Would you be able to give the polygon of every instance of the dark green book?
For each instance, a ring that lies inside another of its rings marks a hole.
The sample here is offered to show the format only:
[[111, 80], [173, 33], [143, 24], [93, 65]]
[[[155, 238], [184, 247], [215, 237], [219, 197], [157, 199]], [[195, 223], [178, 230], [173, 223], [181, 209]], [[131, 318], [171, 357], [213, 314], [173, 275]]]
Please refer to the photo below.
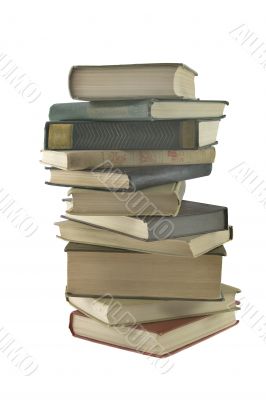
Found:
[[45, 167], [50, 171], [50, 175], [49, 180], [45, 182], [50, 185], [65, 186], [83, 188], [90, 188], [107, 189], [110, 191], [129, 191], [127, 192], [137, 191], [145, 188], [198, 178], [209, 175], [212, 169], [212, 164], [194, 164], [190, 165], [172, 165], [134, 167], [111, 169], [100, 169], [77, 171], [68, 171], [61, 169]]
[[163, 217], [159, 216], [131, 217], [124, 216], [119, 218], [119, 227], [115, 218], [108, 216], [96, 216], [72, 214], [68, 213], [64, 217], [72, 221], [94, 226], [129, 235], [151, 241], [156, 241], [204, 234], [212, 232], [222, 231], [228, 229], [228, 211], [226, 207], [214, 205], [183, 200], [177, 216]]
[[189, 150], [202, 148], [216, 143], [219, 119], [204, 119], [200, 120], [169, 120], [147, 121], [79, 121], [57, 122], [47, 122], [45, 126], [45, 137], [44, 148], [47, 150]]
[[50, 107], [49, 116], [50, 121], [77, 120], [133, 120], [131, 121], [140, 120], [169, 119], [185, 119], [208, 118], [218, 118], [222, 117], [224, 113], [224, 108], [229, 102], [217, 100], [189, 100], [185, 99], [179, 100], [166, 100], [148, 99], [146, 100], [136, 100], [118, 101], [120, 100], [81, 102], [61, 103], [55, 104]]
[[179, 212], [177, 216], [171, 217], [146, 217], [142, 218], [147, 227], [148, 235], [148, 240], [159, 240], [172, 238], [176, 238], [184, 236], [190, 236], [228, 229], [228, 210], [226, 207], [195, 202], [183, 200]]

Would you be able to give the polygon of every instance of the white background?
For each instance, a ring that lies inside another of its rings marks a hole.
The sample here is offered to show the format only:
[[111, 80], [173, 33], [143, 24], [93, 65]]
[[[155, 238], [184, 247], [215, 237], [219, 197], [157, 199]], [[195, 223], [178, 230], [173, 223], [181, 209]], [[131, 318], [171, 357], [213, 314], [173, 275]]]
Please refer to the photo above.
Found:
[[[265, 159], [266, 134], [265, 125], [266, 71], [260, 63], [266, 56], [251, 55], [255, 45], [250, 49], [230, 32], [242, 24], [252, 33], [258, 44], [266, 41], [265, 12], [263, 1], [137, 1], [132, 2], [120, 1], [9, 1], [1, 5], [0, 53], [6, 53], [38, 86], [43, 94], [31, 105], [4, 78], [0, 77], [1, 107], [1, 124], [0, 187], [7, 193], [38, 222], [39, 229], [31, 238], [25, 238], [22, 232], [14, 227], [5, 214], [1, 213], [0, 327], [5, 327], [15, 339], [38, 363], [39, 369], [27, 378], [0, 350], [0, 391], [2, 399], [12, 399], [83, 398], [100, 398], [133, 399], [137, 397], [197, 399], [223, 399], [227, 396], [243, 399], [265, 399], [266, 318], [265, 270], [265, 233], [266, 209], [249, 186], [240, 182], [229, 170], [244, 161], [258, 177], [257, 181], [266, 180]], [[144, 356], [90, 343], [73, 338], [68, 330], [69, 305], [63, 300], [66, 281], [66, 258], [63, 252], [64, 243], [56, 239], [56, 230], [52, 223], [58, 219], [64, 208], [60, 200], [66, 194], [64, 189], [44, 185], [45, 174], [38, 161], [43, 139], [43, 128], [51, 103], [70, 101], [67, 84], [68, 72], [73, 64], [87, 64], [144, 63], [145, 62], [183, 62], [197, 70], [199, 75], [196, 81], [197, 95], [203, 99], [228, 99], [227, 118], [220, 124], [218, 152], [212, 175], [187, 184], [186, 199], [228, 206], [230, 223], [234, 226], [235, 239], [227, 245], [228, 256], [224, 262], [223, 281], [241, 288], [244, 306], [250, 305], [256, 315], [240, 313], [241, 321], [237, 327], [172, 357], [173, 368], [164, 375]]]

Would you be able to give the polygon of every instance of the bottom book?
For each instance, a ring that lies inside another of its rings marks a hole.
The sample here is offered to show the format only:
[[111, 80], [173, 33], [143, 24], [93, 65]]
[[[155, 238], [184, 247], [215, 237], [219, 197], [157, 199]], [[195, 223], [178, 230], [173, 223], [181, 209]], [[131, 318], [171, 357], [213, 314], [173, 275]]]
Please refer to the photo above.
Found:
[[132, 326], [110, 326], [90, 317], [84, 315], [78, 311], [73, 311], [70, 315], [70, 322], [69, 327], [72, 334], [76, 337], [111, 346], [140, 353], [146, 355], [158, 357], [166, 357], [212, 336], [238, 323], [235, 316], [235, 312], [223, 312], [212, 315], [186, 318], [164, 321], [139, 324]]

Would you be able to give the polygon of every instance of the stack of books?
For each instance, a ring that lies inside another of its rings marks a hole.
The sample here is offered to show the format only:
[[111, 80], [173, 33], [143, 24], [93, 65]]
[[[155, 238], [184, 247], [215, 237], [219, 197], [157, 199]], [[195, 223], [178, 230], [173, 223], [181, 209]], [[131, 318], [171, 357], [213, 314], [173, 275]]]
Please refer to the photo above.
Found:
[[239, 304], [234, 297], [239, 289], [221, 283], [222, 261], [226, 253], [223, 245], [232, 238], [232, 228], [228, 223], [228, 211], [226, 207], [183, 200], [186, 180], [203, 177], [211, 173], [219, 124], [224, 115], [225, 101], [202, 101], [195, 98], [194, 71], [183, 64], [142, 64], [109, 66], [79, 66], [71, 68], [69, 86], [72, 98], [82, 100], [78, 102], [55, 104], [50, 108], [49, 120], [46, 124], [42, 162], [49, 166], [50, 175], [48, 184], [71, 187], [65, 200], [66, 210], [62, 221], [57, 222], [61, 238], [69, 242], [65, 249], [67, 253], [67, 301], [77, 309], [70, 315], [70, 329], [74, 336], [159, 357], [163, 357], [187, 347], [236, 324], [235, 312]]

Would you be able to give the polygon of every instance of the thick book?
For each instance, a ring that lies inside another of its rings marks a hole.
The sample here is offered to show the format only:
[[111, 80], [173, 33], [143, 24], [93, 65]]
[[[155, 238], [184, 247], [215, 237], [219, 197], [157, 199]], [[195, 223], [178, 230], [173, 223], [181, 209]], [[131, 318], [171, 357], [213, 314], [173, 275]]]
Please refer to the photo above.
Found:
[[[155, 241], [147, 241], [134, 238], [130, 236], [130, 229], [127, 230], [127, 234], [121, 234], [104, 229], [100, 229], [81, 223], [69, 220], [54, 223], [58, 226], [60, 234], [58, 237], [64, 240], [77, 243], [89, 244], [114, 248], [150, 253], [162, 254], [180, 256], [184, 256], [197, 257], [217, 247], [222, 245], [232, 239], [233, 231], [231, 226], [229, 229], [200, 235], [182, 237], [177, 239], [171, 239]], [[119, 230], [119, 219], [123, 217], [113, 217], [113, 219], [117, 220], [117, 227]], [[103, 219], [108, 217], [102, 217]]]
[[175, 165], [209, 164], [214, 162], [215, 158], [215, 147], [211, 147], [203, 148], [196, 150], [123, 150], [106, 151], [96, 150], [78, 150], [60, 151], [46, 150], [42, 151], [42, 163], [59, 168], [69, 170], [82, 170], [94, 168], [105, 168], [105, 166], [109, 168], [150, 166]]
[[92, 188], [107, 189], [113, 191], [120, 191], [133, 192], [147, 188], [157, 186], [193, 179], [210, 175], [212, 168], [212, 164], [196, 164], [192, 165], [162, 166], [135, 167], [110, 169], [100, 169], [77, 171], [63, 170], [56, 168], [46, 167], [49, 173], [46, 184], [61, 186], [83, 188]]
[[235, 312], [230, 312], [218, 313], [213, 315], [201, 316], [140, 324], [128, 326], [115, 327], [109, 326], [93, 318], [84, 315], [78, 311], [75, 311], [70, 314], [69, 328], [73, 336], [97, 343], [111, 346], [116, 348], [133, 351], [142, 354], [160, 358], [169, 356], [177, 352], [187, 348], [204, 340], [237, 324]]
[[66, 299], [73, 307], [79, 310], [82, 314], [93, 317], [101, 321], [110, 325], [126, 325], [147, 322], [151, 322], [181, 318], [213, 314], [216, 313], [237, 310], [240, 303], [235, 299], [236, 294], [240, 292], [239, 289], [225, 284], [221, 284], [222, 297], [221, 301], [195, 300], [177, 299], [179, 300], [159, 299], [142, 299], [114, 298], [110, 293], [100, 297], [82, 297], [72, 296], [66, 292]]
[[47, 122], [45, 126], [44, 145], [44, 150], [187, 150], [196, 149], [212, 145], [216, 143], [219, 121], [216, 119], [194, 120], [172, 120], [150, 121], [89, 121]]
[[178, 214], [185, 191], [185, 181], [163, 185], [145, 189], [135, 192], [118, 192], [106, 190], [71, 188], [68, 192], [68, 197], [64, 199], [67, 206], [67, 212], [70, 214], [93, 215], [100, 216], [150, 216], [174, 216]]
[[207, 254], [195, 258], [143, 253], [127, 250], [73, 243], [69, 243], [65, 249], [67, 253], [67, 291], [71, 296], [92, 297], [104, 296], [108, 294], [114, 297], [139, 298], [169, 298], [197, 300], [218, 300], [222, 298], [221, 289], [221, 281], [222, 259], [226, 254], [224, 247], [219, 247]]
[[179, 63], [158, 63], [154, 64], [109, 65], [73, 66], [69, 75], [69, 89], [71, 97], [75, 99], [86, 100], [105, 100], [128, 99], [165, 98], [174, 98], [178, 97], [195, 98], [195, 88], [194, 79], [197, 73], [186, 65]]
[[[228, 210], [226, 207], [183, 200], [177, 216], [171, 217], [154, 216], [136, 217], [137, 218], [122, 216], [117, 221], [111, 216], [106, 216], [103, 218], [100, 216], [92, 216], [83, 214], [67, 214], [67, 217], [85, 224], [91, 224], [101, 228], [109, 229], [121, 233], [130, 232], [131, 236], [150, 241], [162, 240], [174, 238], [201, 234], [228, 229]], [[91, 217], [96, 217], [91, 219]]]
[[79, 120], [100, 120], [113, 121], [113, 120], [140, 121], [145, 120], [150, 121], [159, 119], [183, 119], [218, 118], [222, 118], [225, 106], [229, 104], [227, 101], [215, 100], [189, 100], [185, 99], [179, 100], [170, 100], [144, 99], [146, 100], [108, 101], [103, 101], [60, 103], [52, 105], [49, 111], [49, 121], [56, 121]]

